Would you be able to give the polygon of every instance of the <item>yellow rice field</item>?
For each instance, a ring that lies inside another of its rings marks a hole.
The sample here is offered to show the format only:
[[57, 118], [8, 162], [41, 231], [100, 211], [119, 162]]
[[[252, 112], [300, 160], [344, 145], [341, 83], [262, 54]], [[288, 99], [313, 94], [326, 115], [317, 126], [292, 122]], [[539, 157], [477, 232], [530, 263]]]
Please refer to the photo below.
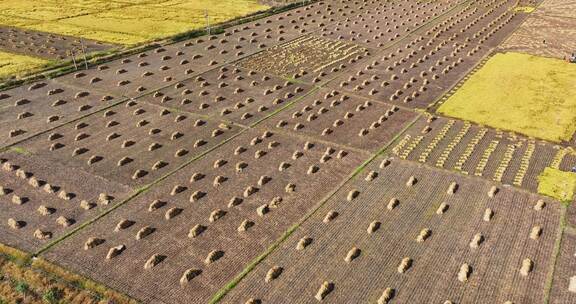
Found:
[[568, 63], [562, 60], [541, 57], [518, 53], [501, 53], [495, 55], [438, 109], [439, 113], [452, 117], [471, 121], [496, 128], [520, 133], [529, 136], [549, 140], [555, 142], [569, 141], [576, 131], [576, 72], [576, 65]]
[[27, 71], [33, 70], [42, 67], [50, 62], [44, 60], [32, 57], [18, 55], [4, 52], [0, 52], [0, 78], [6, 77], [10, 75], [17, 75]]
[[140, 43], [203, 27], [207, 24], [205, 14], [207, 11], [211, 25], [217, 23], [269, 8], [255, 0], [162, 0], [158, 1], [138, 0], [107, 1], [103, 0], [74, 0], [70, 1], [50, 0], [2, 0], [0, 4], [0, 25], [16, 26], [23, 28], [74, 36], [106, 42], [128, 45]]

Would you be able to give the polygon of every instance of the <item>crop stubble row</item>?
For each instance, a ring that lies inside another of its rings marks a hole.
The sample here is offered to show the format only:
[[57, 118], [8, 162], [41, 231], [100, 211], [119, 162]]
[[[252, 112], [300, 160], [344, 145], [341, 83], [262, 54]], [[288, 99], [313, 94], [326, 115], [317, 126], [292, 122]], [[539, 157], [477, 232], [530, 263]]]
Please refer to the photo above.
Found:
[[[393, 289], [391, 300], [395, 303], [442, 303], [447, 300], [456, 303], [536, 303], [543, 300], [546, 280], [551, 271], [550, 256], [553, 252], [561, 208], [559, 203], [543, 197], [505, 187], [499, 189], [492, 198], [488, 193], [493, 190], [490, 182], [433, 169], [409, 162], [393, 160], [389, 163], [385, 160], [383, 165], [377, 160], [350, 183], [341, 189], [275, 251], [261, 263], [223, 299], [223, 303], [244, 303], [252, 299], [252, 303], [274, 303], [288, 299], [292, 303], [313, 303], [322, 298], [329, 302], [371, 302], [386, 303], [383, 295], [388, 288]], [[523, 274], [522, 266], [526, 259], [530, 260], [530, 268]], [[322, 284], [331, 286], [328, 293], [322, 294]], [[271, 269], [282, 269], [272, 276]], [[464, 264], [468, 265], [467, 271], [461, 271]]]

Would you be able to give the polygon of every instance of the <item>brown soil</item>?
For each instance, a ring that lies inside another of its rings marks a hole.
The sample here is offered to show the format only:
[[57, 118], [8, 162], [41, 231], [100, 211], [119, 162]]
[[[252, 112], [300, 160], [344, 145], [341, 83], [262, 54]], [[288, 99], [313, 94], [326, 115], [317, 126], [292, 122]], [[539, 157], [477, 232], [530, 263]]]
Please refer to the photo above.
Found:
[[[409, 162], [394, 160], [387, 167], [379, 169], [380, 161], [376, 161], [366, 169], [378, 172], [378, 177], [369, 181], [365, 179], [365, 171], [343, 188], [243, 280], [223, 299], [223, 303], [243, 303], [250, 298], [259, 300], [263, 303], [277, 303], [289, 298], [291, 303], [311, 303], [320, 285], [326, 281], [334, 283], [333, 290], [324, 298], [331, 303], [376, 302], [387, 288], [395, 289], [393, 303], [444, 303], [449, 300], [455, 303], [541, 303], [544, 298], [544, 288], [552, 270], [551, 259], [558, 234], [561, 206], [548, 198], [544, 209], [537, 211], [532, 207], [541, 197], [505, 187], [492, 199], [487, 194], [493, 183], [428, 168]], [[264, 280], [266, 273], [274, 264], [284, 269], [275, 280], [268, 283]], [[520, 275], [521, 265], [527, 257], [534, 263], [527, 276]], [[352, 246], [361, 249], [361, 254], [348, 263], [345, 259]], [[357, 189], [360, 195], [352, 202], [345, 201], [349, 189]], [[543, 229], [537, 240], [530, 238], [530, 229], [536, 225]], [[400, 201], [394, 209], [388, 210], [385, 206], [391, 196]], [[304, 236], [312, 240], [303, 250], [297, 250], [297, 245]], [[339, 213], [337, 217], [328, 222], [322, 220], [329, 210]], [[381, 223], [380, 228], [370, 234], [366, 230], [375, 221]], [[451, 195], [446, 192], [455, 180], [459, 189]], [[483, 236], [474, 249], [470, 244], [479, 232]], [[417, 180], [410, 188], [404, 185], [411, 175]], [[443, 201], [449, 206], [442, 213], [435, 212]], [[418, 240], [424, 230], [428, 229], [427, 238]], [[486, 222], [485, 211], [489, 207], [491, 216]], [[464, 269], [465, 277], [458, 275]]]
[[[130, 193], [128, 188], [71, 168], [31, 155], [25, 155], [13, 152], [0, 153], [0, 185], [3, 189], [0, 201], [2, 208], [0, 215], [0, 242], [32, 252], [47, 244], [121, 201]], [[35, 235], [35, 231], [40, 231], [48, 237], [40, 240]], [[10, 218], [18, 223], [18, 230], [9, 225]], [[67, 220], [69, 225], [64, 225], [57, 220], [62, 217]], [[20, 204], [15, 203], [14, 196], [20, 197]]]
[[[141, 196], [56, 246], [44, 255], [47, 259], [107, 284], [145, 302], [156, 303], [177, 303], [186, 298], [193, 298], [200, 302], [206, 302], [253, 259], [270, 246], [289, 227], [331, 191], [367, 156], [332, 146], [272, 132], [259, 128], [248, 132], [219, 148], [206, 157], [183, 169]], [[147, 262], [155, 253], [166, 257], [150, 270], [143, 268]], [[199, 274], [181, 286], [181, 278], [189, 269], [200, 270]], [[102, 243], [88, 250], [83, 249], [90, 236], [102, 239]], [[110, 259], [106, 258], [111, 247], [125, 245], [120, 254]], [[137, 241], [136, 234], [144, 227], [151, 227], [151, 233]], [[177, 216], [167, 219], [166, 212], [176, 207], [181, 211]], [[129, 220], [132, 224], [119, 229], [115, 228], [121, 220]]]
[[75, 59], [80, 61], [84, 53], [88, 54], [94, 52], [104, 51], [116, 46], [97, 41], [82, 39], [75, 37], [23, 29], [4, 26], [0, 26], [0, 50], [52, 60], [57, 60], [71, 58], [72, 53], [79, 58]]

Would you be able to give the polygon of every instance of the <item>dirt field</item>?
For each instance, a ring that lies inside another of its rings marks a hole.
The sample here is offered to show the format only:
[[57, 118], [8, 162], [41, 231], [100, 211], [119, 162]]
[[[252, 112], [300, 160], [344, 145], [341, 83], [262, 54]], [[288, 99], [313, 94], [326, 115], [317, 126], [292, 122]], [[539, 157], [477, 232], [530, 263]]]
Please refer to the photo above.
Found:
[[562, 237], [562, 241], [559, 256], [555, 268], [556, 269], [553, 281], [549, 302], [551, 304], [571, 303], [576, 301], [576, 262], [575, 264], [576, 254], [575, 250], [576, 246], [576, 235], [572, 232], [565, 232]]
[[[0, 242], [28, 251], [35, 263], [48, 261], [146, 303], [412, 303], [546, 303], [546, 299], [571, 300], [565, 285], [571, 275], [567, 266], [566, 249], [559, 247], [561, 234], [568, 237], [576, 224], [576, 206], [565, 197], [573, 191], [563, 177], [576, 166], [576, 146], [531, 138], [435, 113], [438, 106], [457, 95], [512, 33], [535, 12], [525, 8], [540, 6], [538, 0], [418, 1], [338, 0], [317, 2], [181, 42], [155, 47], [48, 80], [38, 81], [0, 92]], [[201, 4], [182, 1], [85, 1], [56, 8], [54, 2], [47, 0], [29, 15], [56, 29], [101, 20], [94, 28], [105, 36], [122, 9], [143, 21], [122, 27], [123, 33], [109, 33], [115, 40], [148, 39], [150, 25], [160, 32], [174, 29]], [[42, 301], [48, 287], [31, 287], [29, 294], [21, 295], [24, 268], [10, 268], [9, 280], [0, 279], [0, 304], [19, 296], [32, 303]], [[39, 4], [9, 1], [1, 3], [0, 23], [26, 24], [17, 14]], [[490, 104], [493, 111], [518, 102], [523, 93], [516, 91]], [[571, 125], [558, 120], [552, 107], [543, 122], [569, 134]], [[71, 288], [69, 293], [81, 303], [93, 303], [91, 288]], [[493, 87], [472, 96], [487, 99]], [[170, 19], [166, 28], [154, 22], [163, 19]], [[548, 7], [565, 7], [557, 0]], [[562, 200], [537, 194], [539, 190]], [[550, 88], [542, 88], [550, 100]], [[45, 273], [59, 272], [50, 267]]]
[[[249, 299], [259, 300], [263, 303], [278, 303], [290, 298], [290, 303], [312, 303], [323, 282], [332, 282], [333, 289], [324, 300], [331, 303], [376, 302], [388, 287], [394, 290], [393, 303], [442, 303], [448, 300], [454, 303], [543, 303], [545, 282], [553, 269], [549, 257], [553, 250], [558, 231], [560, 204], [545, 198], [546, 206], [542, 211], [533, 210], [534, 204], [543, 197], [502, 187], [493, 199], [488, 196], [492, 183], [425, 168], [416, 164], [394, 160], [386, 167], [380, 170], [378, 159], [351, 183], [344, 187], [243, 280], [223, 299], [222, 303], [243, 303]], [[527, 276], [521, 275], [521, 267], [524, 259], [532, 260], [533, 266]], [[536, 225], [542, 229], [537, 239], [530, 238], [530, 232]], [[276, 278], [269, 280], [270, 272], [276, 266], [282, 270]], [[470, 269], [462, 283], [461, 266], [468, 264]], [[358, 196], [350, 202], [350, 191], [359, 191]], [[447, 194], [453, 182], [457, 187], [454, 194]], [[406, 186], [411, 177], [417, 178], [414, 185]], [[308, 239], [310, 243], [301, 248], [302, 239]], [[489, 217], [485, 216], [487, 208], [491, 209]], [[329, 214], [337, 214], [332, 220]]]
[[569, 0], [546, 0], [539, 6], [511, 37], [500, 46], [500, 50], [507, 51], [520, 52], [534, 55], [564, 59], [576, 50], [576, 22], [574, 19], [576, 15], [573, 8], [576, 2]]
[[[316, 142], [270, 132], [265, 129], [254, 129], [221, 147], [205, 158], [183, 169], [136, 200], [128, 203], [119, 209], [48, 252], [45, 257], [54, 262], [111, 285], [142, 301], [153, 303], [179, 303], [183, 298], [192, 297], [199, 302], [206, 302], [253, 259], [263, 252], [295, 222], [301, 218], [342, 181], [367, 156]], [[182, 285], [178, 282], [188, 269], [196, 270], [199, 275]], [[120, 245], [126, 246], [119, 256], [109, 259], [105, 258], [111, 248]], [[150, 269], [145, 269], [144, 265], [154, 255], [162, 256], [161, 263]], [[96, 247], [84, 251], [84, 245], [90, 237], [102, 240]], [[146, 227], [150, 227], [151, 234], [141, 238], [136, 236]], [[116, 228], [122, 219], [134, 223], [124, 228]]]

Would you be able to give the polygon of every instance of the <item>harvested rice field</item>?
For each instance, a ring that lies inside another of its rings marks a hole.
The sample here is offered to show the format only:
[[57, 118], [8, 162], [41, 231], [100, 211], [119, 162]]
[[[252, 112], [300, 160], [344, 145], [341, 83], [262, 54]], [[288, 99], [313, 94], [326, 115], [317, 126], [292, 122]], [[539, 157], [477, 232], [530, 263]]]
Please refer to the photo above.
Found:
[[576, 13], [572, 8], [576, 3], [572, 0], [548, 0], [541, 3], [538, 7], [538, 9], [533, 11], [524, 24], [523, 24], [500, 47], [503, 51], [509, 51], [518, 52], [547, 57], [562, 59], [566, 60], [576, 49], [576, 43], [573, 38], [575, 34], [575, 21]]
[[118, 183], [136, 188], [150, 183], [230, 138], [241, 130], [239, 127], [221, 122], [208, 120], [193, 114], [181, 113], [162, 107], [134, 101], [128, 101], [107, 109], [97, 115], [92, 115], [21, 144], [17, 147], [28, 153], [40, 156], [44, 159], [64, 164], [73, 168], [81, 168], [93, 174]]
[[248, 301], [266, 303], [277, 303], [287, 299], [292, 303], [313, 303], [320, 301], [335, 303], [367, 302], [372, 303], [483, 303], [543, 303], [544, 289], [553, 266], [548, 257], [553, 252], [558, 233], [558, 224], [561, 205], [553, 200], [505, 187], [499, 187], [490, 182], [427, 168], [395, 159], [379, 159], [347, 185], [342, 188], [245, 278], [223, 299], [222, 303], [244, 303]]
[[327, 141], [369, 151], [376, 152], [388, 143], [404, 128], [417, 119], [418, 114], [404, 108], [382, 102], [365, 99], [334, 90], [321, 89], [305, 98], [267, 121], [266, 123], [277, 130]]
[[568, 303], [574, 301], [574, 293], [576, 289], [576, 265], [575, 261], [576, 257], [576, 234], [572, 231], [563, 233], [558, 260], [556, 266], [557, 271], [554, 276], [551, 291], [549, 302], [553, 304]]
[[576, 160], [573, 149], [559, 146], [545, 141], [532, 139], [510, 132], [501, 131], [464, 121], [440, 117], [429, 114], [423, 116], [406, 131], [391, 150], [392, 154], [400, 158], [419, 162], [440, 168], [457, 171], [462, 174], [481, 177], [497, 182], [509, 184], [536, 192], [539, 188], [539, 178], [546, 169], [553, 169], [562, 172], [569, 172], [576, 164]]
[[254, 129], [229, 142], [206, 157], [184, 168], [134, 201], [125, 204], [115, 212], [49, 251], [44, 256], [49, 260], [109, 284], [135, 298], [150, 303], [178, 303], [180, 299], [194, 297], [199, 302], [206, 302], [252, 260], [265, 250], [295, 222], [311, 210], [357, 167], [366, 155], [313, 141], [308, 141], [272, 132], [266, 129]]
[[126, 198], [130, 189], [103, 179], [94, 177], [88, 174], [32, 156], [11, 151], [0, 154], [1, 169], [0, 202], [2, 209], [0, 216], [0, 242], [6, 245], [19, 248], [31, 252], [37, 250], [88, 220]]
[[[575, 240], [576, 222], [576, 136], [573, 83], [576, 65], [556, 58], [571, 45], [570, 17], [576, 6], [573, 0], [450, 0], [216, 1], [143, 0], [21, 1], [8, 0], [0, 3], [0, 50], [48, 62], [41, 77], [23, 78], [12, 73], [0, 87], [0, 303], [164, 304], [229, 303], [525, 304], [576, 304]], [[206, 26], [206, 7], [211, 25], [233, 18], [231, 23], [186, 36], [177, 33]], [[535, 43], [512, 45], [519, 37], [535, 39]], [[538, 39], [546, 39], [546, 48], [537, 46]]]

